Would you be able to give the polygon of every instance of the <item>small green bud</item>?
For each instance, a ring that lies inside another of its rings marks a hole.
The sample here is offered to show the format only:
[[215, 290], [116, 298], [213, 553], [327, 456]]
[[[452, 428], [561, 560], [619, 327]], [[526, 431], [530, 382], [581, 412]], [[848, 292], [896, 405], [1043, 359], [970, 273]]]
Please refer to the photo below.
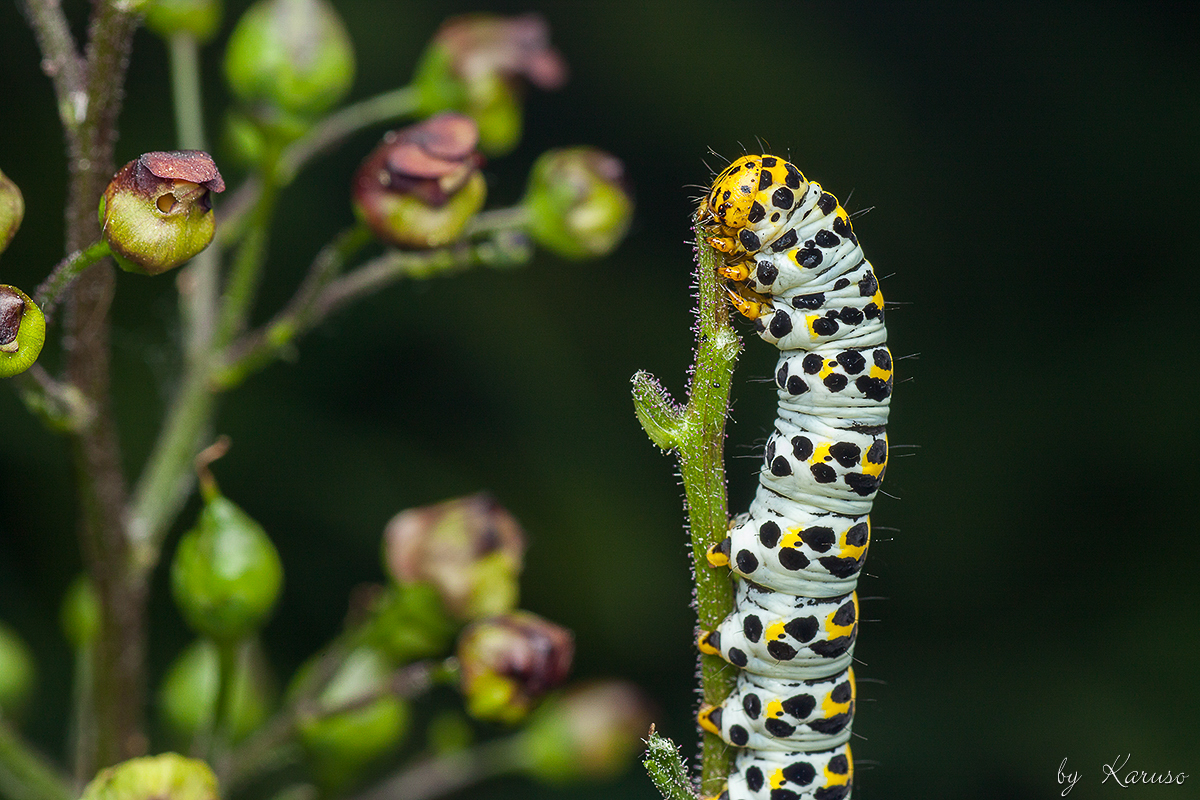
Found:
[[385, 134], [382, 142], [364, 161], [354, 176], [352, 191], [355, 211], [380, 240], [401, 248], [433, 248], [452, 242], [459, 237], [467, 223], [483, 206], [486, 195], [486, 184], [479, 168], [483, 159], [475, 150], [478, 139], [477, 125], [468, 117], [453, 113], [444, 113], [412, 126]]
[[407, 663], [417, 659], [440, 655], [446, 653], [461, 623], [450, 617], [435, 587], [425, 582], [405, 585], [392, 585], [380, 592], [371, 608], [372, 614], [363, 633], [364, 640], [387, 655], [397, 663]]
[[474, 14], [450, 19], [443, 23], [421, 59], [414, 81], [423, 113], [429, 115], [447, 109], [460, 111], [473, 117], [479, 125], [483, 150], [493, 156], [508, 152], [519, 142], [522, 125], [522, 98], [525, 80], [543, 89], [555, 89], [565, 83], [567, 70], [564, 58], [549, 44], [549, 29], [542, 17], [532, 14], [509, 18], [486, 14]]
[[[190, 740], [197, 732], [211, 729], [220, 682], [220, 665], [217, 645], [208, 639], [199, 639], [188, 646], [170, 666], [159, 692], [159, 708], [166, 723], [182, 740]], [[271, 692], [264, 659], [256, 639], [251, 639], [239, 648], [232, 688], [227, 697], [225, 717], [229, 722], [229, 735], [234, 742], [240, 741], [263, 724], [270, 712]]]
[[165, 39], [177, 34], [189, 34], [202, 44], [211, 40], [219, 28], [222, 14], [222, 5], [220, 0], [151, 0], [147, 9], [145, 21], [146, 27], [161, 37]]
[[0, 253], [5, 250], [20, 226], [24, 215], [24, 200], [19, 188], [0, 170]]
[[460, 667], [461, 690], [466, 701], [468, 713], [477, 719], [514, 723], [522, 719], [543, 695], [560, 684], [569, 672], [574, 650], [573, 637], [570, 631], [529, 612], [517, 611], [474, 622], [460, 634], [457, 651]]
[[385, 568], [393, 580], [401, 585], [427, 583], [436, 588], [447, 611], [458, 620], [466, 621], [502, 613], [516, 607], [525, 545], [525, 536], [518, 522], [488, 494], [481, 493], [433, 505], [401, 512], [388, 523], [384, 535]]
[[178, 607], [192, 629], [220, 641], [236, 641], [254, 632], [265, 622], [280, 593], [282, 581], [282, 568], [277, 551], [262, 527], [231, 501], [215, 493], [206, 502], [195, 527], [183, 535], [177, 548], [172, 566], [172, 589]]
[[37, 359], [44, 345], [46, 324], [44, 315], [38, 307], [24, 292], [12, 286], [0, 284], [0, 377], [11, 377], [27, 370]]
[[352, 42], [340, 18], [331, 4], [323, 0], [260, 0], [246, 11], [231, 34], [225, 56], [225, 73], [233, 93], [249, 107], [268, 106], [311, 120], [333, 107], [345, 96], [354, 80], [355, 61]]
[[16, 633], [5, 624], [0, 623], [0, 716], [19, 717], [31, 695], [35, 681], [36, 669], [34, 660], [28, 647]]
[[617, 681], [590, 682], [574, 687], [561, 697], [550, 699], [534, 713], [522, 737], [523, 761], [534, 778], [553, 783], [563, 783], [574, 780], [611, 778], [625, 770], [634, 755], [639, 752], [650, 725], [649, 705], [639, 690], [630, 684]]
[[[299, 724], [300, 736], [317, 780], [327, 791], [335, 792], [348, 786], [374, 761], [400, 744], [409, 727], [409, 708], [405, 702], [390, 691], [391, 665], [387, 658], [372, 648], [360, 647], [350, 653], [318, 699], [317, 707], [301, 717]], [[298, 672], [294, 686], [303, 685], [318, 656]], [[337, 708], [355, 706], [339, 713]], [[358, 701], [374, 698], [360, 705]]]
[[205, 151], [149, 152], [125, 165], [110, 182], [100, 202], [99, 215], [104, 237], [120, 266], [127, 271], [155, 276], [179, 266], [207, 247], [212, 240], [215, 229], [210, 192], [223, 192], [225, 185], [212, 159]]
[[60, 612], [60, 622], [64, 636], [74, 649], [81, 650], [90, 645], [99, 634], [101, 622], [99, 602], [90, 579], [86, 574], [81, 574], [69, 586], [64, 596]]
[[530, 233], [538, 243], [564, 257], [578, 259], [605, 255], [615, 248], [628, 229], [634, 204], [627, 188], [623, 164], [618, 158], [595, 148], [582, 146], [548, 151], [535, 162], [523, 203], [531, 215]]
[[220, 800], [217, 779], [207, 764], [202, 761], [186, 758], [173, 752], [157, 756], [136, 758], [102, 770], [87, 786], [79, 800]]

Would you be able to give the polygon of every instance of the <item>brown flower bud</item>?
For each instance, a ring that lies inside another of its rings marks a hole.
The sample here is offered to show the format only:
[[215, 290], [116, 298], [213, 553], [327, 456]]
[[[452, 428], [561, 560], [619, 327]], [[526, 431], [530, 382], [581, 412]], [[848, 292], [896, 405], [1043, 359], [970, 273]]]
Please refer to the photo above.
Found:
[[475, 148], [478, 142], [478, 128], [468, 116], [447, 112], [401, 130], [389, 132], [358, 169], [353, 182], [353, 198], [356, 211], [379, 239], [399, 247], [414, 248], [436, 247], [455, 240], [473, 215], [482, 207], [486, 194], [486, 185], [479, 168], [483, 160]]
[[210, 193], [224, 191], [224, 183], [211, 156], [201, 150], [147, 153], [128, 163], [114, 176], [101, 199], [99, 213], [104, 237], [121, 267], [129, 271], [155, 275], [179, 266], [207, 247], [213, 238], [215, 227]]
[[559, 685], [567, 677], [573, 656], [573, 636], [570, 631], [529, 612], [518, 611], [477, 621], [466, 628], [460, 636], [457, 650], [461, 673], [461, 687], [470, 714], [476, 718], [513, 723], [519, 721], [545, 693]]
[[525, 80], [542, 89], [557, 89], [567, 80], [567, 66], [561, 55], [550, 45], [548, 25], [535, 13], [509, 18], [486, 14], [474, 14], [448, 19], [438, 31], [422, 59], [415, 81], [424, 111], [430, 114], [448, 108], [467, 113], [479, 123], [485, 152], [496, 154], [507, 152], [519, 141], [521, 130], [521, 96]]
[[524, 534], [516, 520], [489, 495], [481, 493], [433, 505], [401, 512], [389, 522], [384, 534], [385, 566], [394, 581], [402, 585], [426, 583], [435, 587], [448, 613], [462, 622], [504, 612], [516, 607], [518, 593], [518, 579], [523, 560]]

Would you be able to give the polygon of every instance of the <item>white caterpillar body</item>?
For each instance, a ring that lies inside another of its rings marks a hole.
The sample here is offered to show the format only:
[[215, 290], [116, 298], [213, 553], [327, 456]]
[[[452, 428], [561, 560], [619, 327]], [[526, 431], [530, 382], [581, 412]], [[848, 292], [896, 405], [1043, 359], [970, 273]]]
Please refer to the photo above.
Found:
[[848, 800], [854, 771], [848, 742], [856, 697], [851, 657], [858, 630], [858, 602], [854, 591], [871, 537], [868, 514], [886, 468], [888, 447], [885, 429], [893, 380], [878, 282], [838, 201], [785, 160], [764, 154], [740, 158], [718, 176], [701, 209], [700, 224], [709, 243], [726, 256], [720, 273], [730, 280], [730, 295], [737, 310], [754, 322], [759, 336], [782, 350], [775, 376], [779, 397], [778, 417], [768, 442], [758, 490], [748, 513], [735, 518], [727, 539], [709, 550], [710, 564], [730, 567], [735, 579], [735, 610], [714, 630], [700, 635], [699, 648], [742, 669], [735, 691], [721, 706], [701, 708], [700, 725], [740, 749], [723, 800]]

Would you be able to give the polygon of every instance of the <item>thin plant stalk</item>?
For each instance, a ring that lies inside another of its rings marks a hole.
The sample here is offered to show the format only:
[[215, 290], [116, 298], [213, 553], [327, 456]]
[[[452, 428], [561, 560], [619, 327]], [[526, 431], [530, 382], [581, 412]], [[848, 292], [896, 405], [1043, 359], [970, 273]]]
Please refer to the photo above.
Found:
[[[643, 371], [635, 375], [633, 391], [638, 419], [656, 445], [676, 452], [684, 485], [691, 540], [699, 626], [704, 630], [713, 630], [732, 611], [732, 585], [727, 573], [710, 568], [705, 555], [710, 546], [722, 540], [727, 533], [728, 513], [724, 467], [724, 427], [728, 412], [730, 386], [740, 344], [730, 322], [728, 301], [716, 271], [718, 254], [700, 237], [697, 246], [696, 358], [688, 390], [688, 403], [682, 407], [674, 403], [658, 381]], [[729, 748], [715, 735], [704, 732], [701, 743], [701, 794], [714, 794], [729, 773]], [[735, 674], [718, 656], [699, 656], [703, 701], [715, 705], [723, 701], [732, 689]]]

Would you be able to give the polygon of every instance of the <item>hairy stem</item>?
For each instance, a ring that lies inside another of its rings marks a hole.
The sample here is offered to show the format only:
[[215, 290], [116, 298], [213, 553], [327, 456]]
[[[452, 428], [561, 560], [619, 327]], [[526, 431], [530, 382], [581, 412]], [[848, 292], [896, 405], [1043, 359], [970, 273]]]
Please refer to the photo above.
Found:
[[75, 251], [61, 261], [37, 289], [34, 301], [46, 316], [48, 321], [66, 289], [89, 267], [110, 254], [109, 245], [101, 240], [82, 250]]
[[[732, 610], [732, 585], [727, 572], [708, 567], [706, 549], [725, 538], [728, 522], [723, 450], [732, 374], [741, 345], [729, 321], [728, 301], [716, 272], [717, 254], [700, 236], [697, 247], [697, 344], [688, 402], [682, 409], [673, 403], [658, 383], [644, 372], [634, 378], [635, 407], [640, 421], [655, 444], [676, 451], [685, 490], [691, 540], [699, 627], [712, 631]], [[702, 794], [715, 794], [729, 771], [730, 759], [727, 746], [719, 738], [707, 732], [702, 735]], [[716, 656], [700, 655], [700, 666], [703, 701], [715, 705], [725, 700], [733, 686], [736, 672]]]
[[[68, 299], [64, 340], [66, 377], [96, 412], [72, 431], [72, 448], [80, 500], [82, 549], [100, 601], [102, 624], [96, 652], [94, 750], [86, 760], [90, 769], [139, 754], [146, 744], [141, 729], [143, 697], [146, 577], [130, 570], [123, 515], [125, 492], [118, 443], [109, 403], [109, 309], [114, 287], [113, 267], [107, 262], [83, 274], [74, 284]], [[80, 65], [58, 2], [27, 0], [26, 10], [53, 77], [68, 149], [68, 202], [66, 210], [66, 251], [78, 251], [101, 237], [95, 208], [103, 189], [114, 170], [113, 149], [131, 43], [139, 18], [116, 0], [95, 2], [90, 20], [84, 60]]]

